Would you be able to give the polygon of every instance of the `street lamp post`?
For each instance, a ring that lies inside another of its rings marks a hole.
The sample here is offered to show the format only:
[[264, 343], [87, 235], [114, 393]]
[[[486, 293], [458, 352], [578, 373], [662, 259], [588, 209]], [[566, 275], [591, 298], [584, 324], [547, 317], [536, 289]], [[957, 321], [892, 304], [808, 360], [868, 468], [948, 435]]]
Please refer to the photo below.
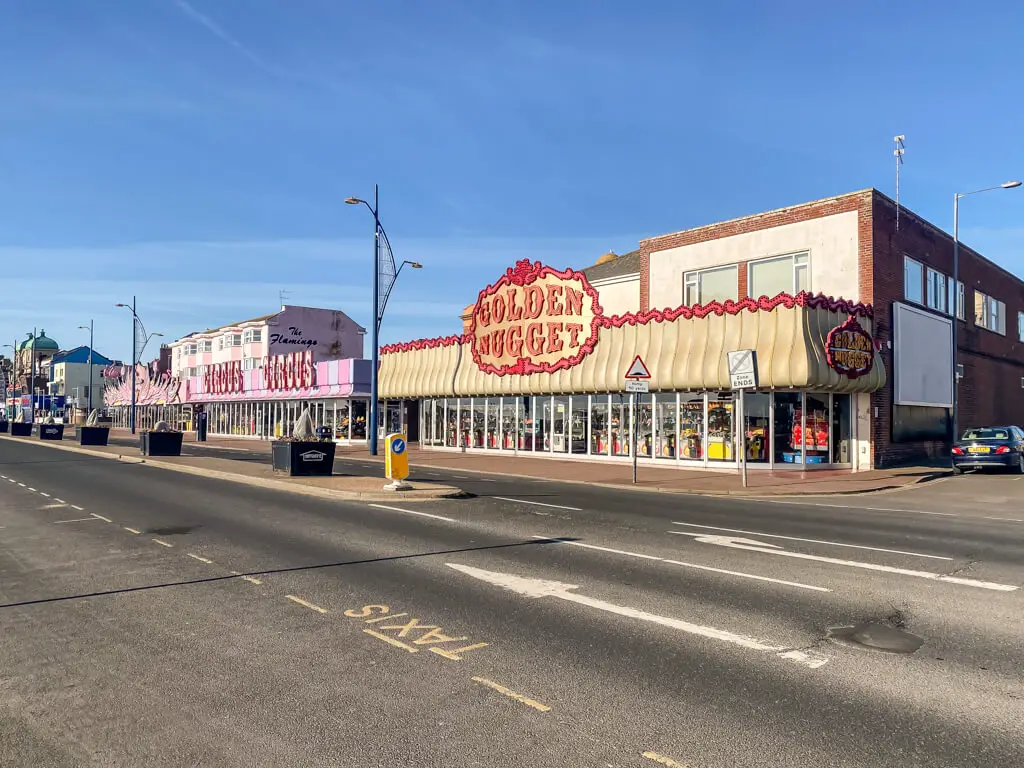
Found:
[[[959, 259], [959, 202], [961, 198], [979, 193], [1001, 189], [1009, 189], [1022, 186], [1022, 182], [1014, 180], [1005, 182], [996, 186], [980, 189], [965, 193], [955, 193], [954, 198], [954, 221], [953, 278], [952, 335], [952, 407], [951, 411], [952, 431], [952, 441], [956, 442], [958, 433], [958, 407], [959, 403], [958, 390], [958, 326], [960, 305]], [[966, 294], [964, 300], [965, 305], [964, 312], [966, 319]]]
[[[11, 398], [13, 404], [16, 391], [18, 367], [17, 340], [13, 345], [3, 345], [3, 348], [10, 348], [12, 351], [12, 361], [10, 382]], [[7, 413], [7, 388], [5, 383], [4, 394], [4, 404], [3, 411], [5, 418]], [[12, 406], [12, 411], [11, 418], [14, 419], [14, 409]]]
[[133, 316], [133, 327], [132, 356], [131, 375], [132, 379], [130, 417], [130, 428], [133, 435], [136, 431], [136, 393], [137, 365], [148, 342], [153, 336], [164, 336], [160, 333], [153, 333], [145, 336], [143, 345], [137, 349], [137, 337], [140, 326], [145, 335], [145, 330], [136, 312], [136, 298], [134, 295], [131, 306], [123, 303], [114, 304], [116, 307], [129, 309]]
[[79, 326], [78, 328], [84, 330], [89, 330], [90, 334], [88, 362], [88, 412], [92, 413], [94, 375], [93, 366], [94, 323], [91, 318], [89, 326]]
[[[396, 270], [394, 257], [386, 234], [380, 223], [379, 214], [379, 194], [378, 185], [374, 184], [374, 202], [372, 206], [365, 200], [353, 197], [346, 198], [344, 202], [350, 205], [365, 205], [374, 217], [373, 286], [373, 323], [371, 331], [371, 398], [368, 423], [369, 453], [375, 456], [378, 452], [378, 443], [379, 335], [380, 327], [386, 305], [392, 289], [403, 267], [407, 264], [416, 269], [423, 268], [421, 263], [410, 261], [403, 261]], [[382, 238], [387, 250], [386, 258], [382, 258], [381, 244]]]

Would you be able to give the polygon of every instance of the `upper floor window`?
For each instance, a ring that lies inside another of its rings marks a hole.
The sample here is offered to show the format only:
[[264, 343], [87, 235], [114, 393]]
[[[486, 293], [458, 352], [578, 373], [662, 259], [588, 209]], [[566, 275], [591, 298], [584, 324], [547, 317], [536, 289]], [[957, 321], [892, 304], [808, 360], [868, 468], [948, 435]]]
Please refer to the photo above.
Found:
[[710, 303], [714, 301], [724, 302], [729, 299], [735, 301], [738, 297], [738, 267], [733, 265], [684, 273], [684, 304], [688, 306]]
[[810, 285], [809, 274], [809, 253], [799, 253], [750, 262], [748, 266], [748, 295], [754, 298], [766, 297], [773, 298], [781, 293], [793, 294], [809, 290]]
[[243, 370], [254, 370], [262, 366], [259, 358], [252, 357], [248, 357], [243, 359]]
[[1005, 304], [976, 290], [975, 295], [975, 325], [1005, 336], [1006, 331], [1005, 326]]
[[930, 268], [927, 269], [926, 290], [926, 303], [929, 308], [945, 313], [947, 310], [947, 303], [948, 297], [946, 284], [947, 280], [946, 276], [942, 273]]
[[212, 352], [212, 340], [207, 339], [199, 342], [199, 352]]
[[956, 284], [956, 295], [954, 298], [954, 285], [952, 279], [946, 279], [948, 292], [946, 313], [949, 313], [955, 303], [956, 309], [956, 315], [958, 319], [965, 320], [965, 293], [964, 284], [958, 281]]
[[922, 264], [908, 257], [904, 257], [904, 272], [905, 298], [909, 301], [919, 304], [924, 304], [923, 286], [924, 284], [924, 268]]
[[256, 328], [246, 329], [244, 333], [244, 343], [260, 343], [262, 340], [262, 329]]
[[194, 343], [191, 343], [184, 345], [184, 354], [189, 355], [193, 355], [197, 353], [197, 345]]
[[1024, 341], [1024, 312], [1018, 312], [1018, 333], [1020, 341]]
[[226, 336], [225, 339], [225, 346], [242, 346], [242, 341], [243, 335], [240, 333], [234, 333]]

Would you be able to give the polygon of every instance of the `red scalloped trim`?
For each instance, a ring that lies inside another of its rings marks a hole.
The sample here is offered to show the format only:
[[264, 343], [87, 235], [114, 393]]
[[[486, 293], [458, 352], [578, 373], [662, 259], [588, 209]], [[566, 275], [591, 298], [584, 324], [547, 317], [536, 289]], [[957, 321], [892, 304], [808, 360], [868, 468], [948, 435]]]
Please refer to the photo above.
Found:
[[474, 361], [483, 372], [500, 376], [511, 375], [526, 375], [534, 373], [552, 373], [574, 367], [592, 352], [597, 342], [598, 331], [603, 319], [603, 309], [600, 304], [598, 294], [582, 272], [569, 268], [560, 272], [535, 260], [523, 259], [517, 261], [514, 267], [510, 267], [498, 281], [479, 292], [476, 307], [485, 298], [495, 294], [508, 285], [526, 286], [546, 277], [552, 276], [567, 282], [577, 282], [590, 301], [593, 315], [587, 340], [574, 355], [562, 358], [554, 363], [536, 364], [530, 358], [521, 357], [514, 364], [499, 366], [481, 360], [476, 344], [476, 316], [474, 312], [468, 336], [471, 342], [471, 350]]
[[815, 295], [808, 292], [801, 292], [795, 295], [781, 293], [773, 298], [763, 296], [757, 299], [745, 298], [739, 301], [711, 302], [705, 305], [681, 306], [675, 309], [655, 310], [639, 313], [630, 313], [601, 318], [601, 324], [608, 328], [617, 328], [626, 325], [641, 325], [653, 322], [672, 322], [681, 317], [685, 319], [703, 318], [711, 314], [721, 316], [726, 314], [737, 315], [744, 311], [771, 311], [780, 306], [787, 308], [799, 307], [814, 308], [823, 308], [829, 311], [842, 312], [855, 316], [873, 317], [873, 307], [869, 304], [855, 303], [842, 299], [836, 299], [820, 294]]
[[851, 315], [844, 323], [832, 329], [827, 336], [825, 346], [827, 365], [838, 373], [851, 379], [855, 379], [870, 373], [873, 367], [874, 357], [873, 353], [868, 353], [867, 365], [860, 367], [850, 367], [835, 360], [833, 345], [836, 334], [843, 332], [850, 332], [863, 337], [867, 340], [870, 349], [875, 350], [876, 346], [871, 336], [857, 321], [856, 317]]
[[380, 347], [380, 354], [389, 354], [393, 353], [414, 351], [451, 346], [467, 342], [470, 337], [460, 334], [440, 337], [415, 340], [406, 342], [393, 343]]

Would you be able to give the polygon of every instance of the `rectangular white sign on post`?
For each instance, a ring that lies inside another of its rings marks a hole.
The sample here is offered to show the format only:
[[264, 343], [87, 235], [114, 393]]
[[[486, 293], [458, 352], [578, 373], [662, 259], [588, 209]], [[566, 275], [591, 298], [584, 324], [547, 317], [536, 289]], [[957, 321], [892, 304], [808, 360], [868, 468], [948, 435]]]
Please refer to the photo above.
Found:
[[755, 350], [739, 350], [727, 352], [728, 365], [730, 377], [731, 389], [757, 388], [757, 375], [756, 354]]
[[628, 393], [649, 393], [649, 382], [646, 380], [634, 379], [626, 380], [625, 387], [625, 391]]

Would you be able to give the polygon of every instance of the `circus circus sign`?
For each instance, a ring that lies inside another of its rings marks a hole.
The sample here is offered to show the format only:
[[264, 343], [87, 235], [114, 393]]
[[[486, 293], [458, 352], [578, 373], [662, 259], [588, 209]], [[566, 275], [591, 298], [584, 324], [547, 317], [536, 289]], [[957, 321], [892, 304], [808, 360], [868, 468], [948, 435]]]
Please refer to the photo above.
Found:
[[473, 360], [482, 371], [499, 375], [524, 375], [543, 372], [549, 373], [572, 368], [591, 352], [596, 344], [602, 311], [596, 292], [582, 273], [570, 269], [559, 271], [527, 259], [519, 261], [495, 283], [481, 291], [475, 306], [469, 333]]

